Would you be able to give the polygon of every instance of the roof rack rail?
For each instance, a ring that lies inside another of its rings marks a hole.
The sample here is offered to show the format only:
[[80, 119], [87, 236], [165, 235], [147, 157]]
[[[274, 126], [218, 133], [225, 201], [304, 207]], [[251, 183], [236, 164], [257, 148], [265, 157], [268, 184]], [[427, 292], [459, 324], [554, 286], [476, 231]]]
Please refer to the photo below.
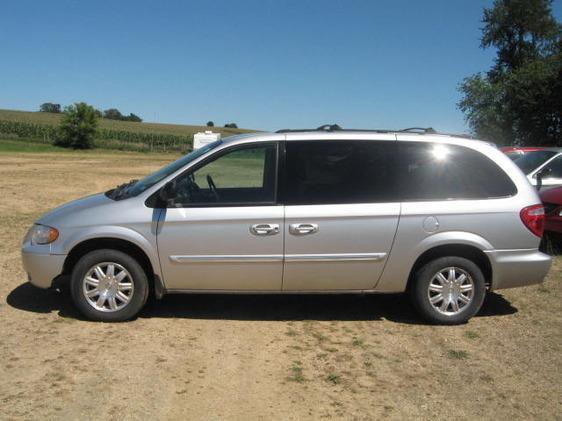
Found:
[[361, 132], [384, 133], [393, 133], [397, 130], [379, 129], [344, 129], [337, 124], [326, 124], [313, 129], [284, 129], [278, 130], [274, 133], [281, 133], [304, 132], [336, 132], [340, 131], [345, 132]]
[[434, 129], [431, 127], [424, 128], [420, 127], [412, 127], [410, 128], [403, 129], [396, 131], [401, 133], [406, 132], [414, 133], [429, 134], [437, 134], [438, 132]]
[[401, 133], [424, 134], [434, 134], [447, 136], [460, 138], [469, 139], [473, 140], [477, 138], [469, 134], [463, 134], [453, 133], [441, 132], [436, 130], [431, 127], [426, 128], [414, 127], [410, 128], [404, 129], [397, 131], [397, 133]]
[[280, 133], [301, 132], [306, 132], [325, 131], [330, 132], [335, 131], [339, 131], [344, 130], [337, 124], [326, 124], [314, 129], [284, 129], [278, 130], [274, 133]]
[[454, 137], [470, 139], [475, 139], [474, 137], [468, 134], [457, 134], [440, 132], [431, 127], [414, 127], [398, 130], [376, 129], [344, 129], [337, 124], [326, 124], [313, 129], [285, 129], [277, 130], [276, 133], [310, 132], [359, 132], [382, 133], [406, 133], [423, 135], [428, 134], [444, 135]]

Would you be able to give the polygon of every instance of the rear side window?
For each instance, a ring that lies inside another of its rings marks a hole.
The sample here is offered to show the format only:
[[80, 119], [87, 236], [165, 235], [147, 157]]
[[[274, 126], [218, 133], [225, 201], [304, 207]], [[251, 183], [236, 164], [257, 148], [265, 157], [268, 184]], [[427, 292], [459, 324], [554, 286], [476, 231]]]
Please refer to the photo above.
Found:
[[334, 204], [391, 202], [400, 200], [396, 190], [393, 173], [394, 169], [393, 161], [396, 157], [396, 141], [359, 141], [347, 140], [339, 141], [323, 140], [321, 141], [290, 141], [286, 143], [286, 161], [285, 204]]
[[517, 193], [516, 187], [507, 174], [490, 159], [480, 153], [469, 148], [454, 145], [430, 143], [404, 142], [398, 142], [399, 159], [398, 170], [399, 188], [404, 201], [462, 199], [480, 199], [495, 198], [511, 196]]

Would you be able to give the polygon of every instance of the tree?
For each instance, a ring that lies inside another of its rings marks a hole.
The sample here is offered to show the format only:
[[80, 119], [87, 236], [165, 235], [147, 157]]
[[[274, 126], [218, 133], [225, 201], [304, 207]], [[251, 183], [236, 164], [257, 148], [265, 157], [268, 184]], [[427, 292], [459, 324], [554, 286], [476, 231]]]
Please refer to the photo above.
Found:
[[235, 123], [228, 123], [223, 126], [226, 128], [234, 128], [234, 129], [238, 128], [237, 124]]
[[122, 114], [118, 109], [112, 108], [108, 109], [103, 112], [103, 118], [107, 119], [118, 120], [123, 120], [124, 116]]
[[80, 102], [65, 108], [65, 112], [59, 127], [59, 132], [55, 144], [59, 146], [67, 147], [77, 149], [86, 149], [93, 148], [93, 141], [97, 130], [98, 120], [95, 109], [84, 102]]
[[214, 127], [214, 122], [212, 121], [208, 121], [206, 124], [207, 127]]
[[559, 35], [560, 27], [552, 15], [551, 8], [551, 0], [495, 0], [492, 8], [484, 10], [483, 21], [484, 25], [481, 43], [482, 48], [496, 47], [497, 51], [496, 63], [489, 73], [492, 79], [500, 77], [504, 74], [517, 69], [527, 62], [538, 59], [551, 51]]
[[125, 121], [138, 122], [142, 122], [143, 120], [138, 116], [132, 113], [130, 113], [129, 116], [128, 116], [121, 118]]
[[40, 105], [40, 112], [59, 113], [61, 113], [61, 106], [60, 104], [50, 103], [44, 103]]
[[496, 47], [497, 53], [495, 63], [486, 75], [478, 74], [465, 78], [459, 87], [462, 97], [458, 104], [472, 130], [479, 137], [502, 144], [545, 145], [562, 145], [561, 123], [562, 119], [561, 93], [562, 65], [562, 52], [561, 28], [551, 13], [551, 0], [495, 0], [492, 8], [484, 10], [482, 48]]

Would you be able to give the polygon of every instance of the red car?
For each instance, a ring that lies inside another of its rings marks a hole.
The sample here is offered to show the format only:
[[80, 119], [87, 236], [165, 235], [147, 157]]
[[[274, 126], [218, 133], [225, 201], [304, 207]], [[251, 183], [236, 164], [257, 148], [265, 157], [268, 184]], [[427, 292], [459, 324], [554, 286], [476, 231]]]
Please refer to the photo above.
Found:
[[545, 208], [545, 231], [548, 231], [562, 234], [562, 187], [559, 187], [539, 192], [539, 194]]
[[500, 148], [500, 150], [506, 154], [509, 158], [513, 160], [524, 155], [525, 154], [529, 152], [539, 151], [544, 149], [544, 147], [523, 147], [509, 146], [505, 146]]

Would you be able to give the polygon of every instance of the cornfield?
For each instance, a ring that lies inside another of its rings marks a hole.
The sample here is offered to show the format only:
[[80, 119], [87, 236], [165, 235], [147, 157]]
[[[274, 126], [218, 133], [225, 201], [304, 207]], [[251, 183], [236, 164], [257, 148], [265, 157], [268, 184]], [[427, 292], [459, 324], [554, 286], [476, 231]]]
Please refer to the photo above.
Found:
[[[192, 135], [185, 136], [162, 133], [142, 133], [123, 130], [116, 130], [104, 128], [98, 129], [95, 142], [97, 146], [113, 149], [133, 150], [144, 151], [179, 151], [184, 152], [191, 149], [193, 139]], [[52, 125], [13, 121], [0, 120], [0, 135], [11, 137], [23, 138], [46, 143], [53, 143], [57, 135], [57, 127]]]

